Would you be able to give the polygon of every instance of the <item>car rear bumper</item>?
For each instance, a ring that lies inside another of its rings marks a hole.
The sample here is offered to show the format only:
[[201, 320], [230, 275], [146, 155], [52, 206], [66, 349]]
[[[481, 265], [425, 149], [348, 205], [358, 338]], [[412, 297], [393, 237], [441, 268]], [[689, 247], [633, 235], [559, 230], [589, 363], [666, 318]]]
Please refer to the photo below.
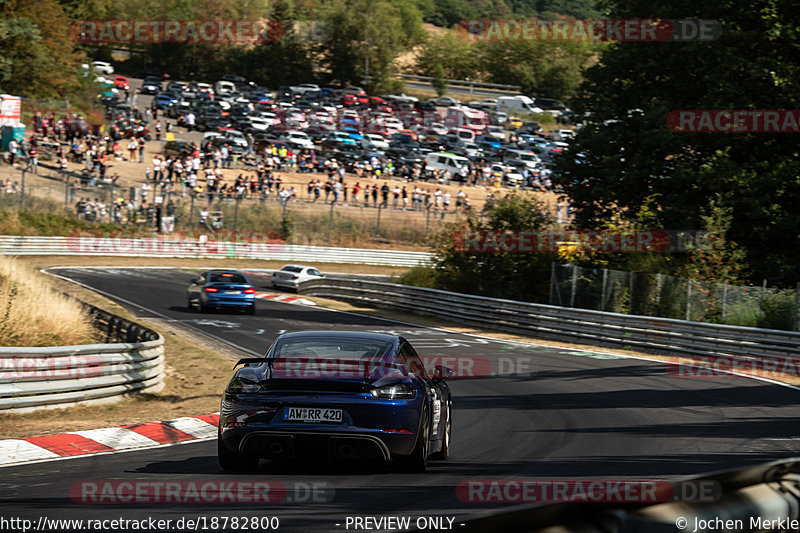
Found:
[[251, 307], [255, 305], [255, 300], [254, 296], [249, 295], [246, 297], [228, 297], [224, 296], [216, 297], [206, 297], [204, 300], [205, 305], [211, 307]]
[[416, 434], [399, 434], [361, 428], [345, 427], [327, 429], [316, 428], [283, 427], [266, 429], [242, 428], [228, 428], [222, 432], [221, 437], [226, 447], [243, 455], [276, 459], [364, 460], [388, 462], [394, 457], [410, 455], [416, 442]]

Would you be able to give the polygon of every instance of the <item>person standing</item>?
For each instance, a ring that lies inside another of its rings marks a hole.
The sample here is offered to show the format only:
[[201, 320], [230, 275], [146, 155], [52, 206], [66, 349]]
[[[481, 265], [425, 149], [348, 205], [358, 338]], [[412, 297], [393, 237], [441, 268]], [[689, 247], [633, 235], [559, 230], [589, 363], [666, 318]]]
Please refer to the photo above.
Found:
[[388, 205], [388, 199], [390, 191], [390, 187], [389, 187], [387, 182], [384, 182], [382, 186], [381, 185], [382, 207], [387, 209]]
[[33, 173], [38, 175], [38, 151], [36, 147], [32, 146], [29, 152], [28, 157], [28, 167]]
[[8, 145], [8, 151], [10, 155], [10, 163], [12, 166], [16, 166], [16, 159], [18, 152], [19, 146], [16, 140], [12, 138]]

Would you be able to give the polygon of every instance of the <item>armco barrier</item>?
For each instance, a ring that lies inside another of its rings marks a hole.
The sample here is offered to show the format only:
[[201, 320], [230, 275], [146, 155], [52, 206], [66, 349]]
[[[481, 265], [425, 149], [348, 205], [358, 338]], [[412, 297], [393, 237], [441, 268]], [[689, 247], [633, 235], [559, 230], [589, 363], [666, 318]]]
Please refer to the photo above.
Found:
[[272, 243], [222, 242], [210, 240], [204, 243], [197, 241], [168, 236], [162, 239], [150, 238], [98, 238], [85, 236], [71, 237], [7, 236], [0, 236], [0, 254], [11, 255], [62, 255], [152, 257], [221, 258], [340, 263], [350, 263], [401, 266], [415, 266], [430, 261], [431, 254], [424, 252], [288, 245]]
[[118, 341], [111, 344], [102, 344], [30, 348], [0, 347], [0, 412], [21, 412], [50, 407], [64, 407], [80, 402], [103, 400], [129, 393], [145, 391], [155, 392], [162, 386], [164, 374], [164, 339], [153, 330], [88, 305], [94, 324], [106, 337], [106, 341]]
[[723, 325], [559, 307], [483, 297], [430, 289], [364, 280], [326, 278], [303, 283], [298, 292], [305, 295], [326, 297], [379, 307], [386, 307], [437, 316], [457, 322], [507, 332], [549, 339], [640, 350], [671, 355], [750, 358], [765, 357], [800, 357], [800, 333]]

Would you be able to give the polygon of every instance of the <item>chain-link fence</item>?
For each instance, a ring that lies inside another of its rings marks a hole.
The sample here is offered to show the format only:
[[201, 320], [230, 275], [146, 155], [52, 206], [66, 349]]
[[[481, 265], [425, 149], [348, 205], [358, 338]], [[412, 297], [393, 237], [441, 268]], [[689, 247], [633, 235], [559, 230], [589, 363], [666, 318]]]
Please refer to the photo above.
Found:
[[56, 164], [40, 163], [35, 170], [22, 160], [15, 168], [7, 164], [0, 166], [0, 207], [22, 211], [61, 212], [67, 216], [91, 222], [118, 224], [128, 231], [161, 231], [165, 233], [257, 232], [276, 236], [297, 244], [319, 244], [349, 246], [363, 246], [377, 243], [417, 245], [441, 229], [445, 223], [463, 220], [464, 213], [434, 205], [404, 206], [401, 200], [396, 204], [390, 197], [385, 205], [381, 198], [367, 202], [360, 198], [327, 202], [322, 198], [288, 197], [275, 194], [249, 193], [240, 197], [227, 194], [197, 194], [187, 187], [150, 181], [140, 187], [122, 187], [111, 181], [101, 179], [90, 173], [63, 171]]
[[575, 265], [553, 263], [549, 301], [550, 305], [556, 305], [620, 313], [709, 322], [734, 325], [789, 330], [797, 330], [800, 307], [800, 283], [796, 289], [769, 288], [765, 280], [762, 286], [746, 286], [687, 279], [668, 275], [595, 268], [583, 268]]

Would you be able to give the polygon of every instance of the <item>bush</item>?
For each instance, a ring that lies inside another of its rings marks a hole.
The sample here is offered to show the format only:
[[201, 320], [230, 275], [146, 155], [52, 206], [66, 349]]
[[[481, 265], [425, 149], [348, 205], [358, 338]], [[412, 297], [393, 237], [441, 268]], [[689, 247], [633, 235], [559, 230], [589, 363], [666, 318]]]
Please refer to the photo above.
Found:
[[768, 292], [761, 306], [762, 314], [758, 321], [758, 327], [763, 328], [785, 330], [793, 330], [794, 326], [795, 302], [795, 298], [794, 291], [785, 290], [781, 291]]
[[394, 278], [393, 282], [405, 285], [428, 288], [435, 288], [436, 272], [433, 268], [421, 266], [417, 266], [412, 268], [408, 271]]

